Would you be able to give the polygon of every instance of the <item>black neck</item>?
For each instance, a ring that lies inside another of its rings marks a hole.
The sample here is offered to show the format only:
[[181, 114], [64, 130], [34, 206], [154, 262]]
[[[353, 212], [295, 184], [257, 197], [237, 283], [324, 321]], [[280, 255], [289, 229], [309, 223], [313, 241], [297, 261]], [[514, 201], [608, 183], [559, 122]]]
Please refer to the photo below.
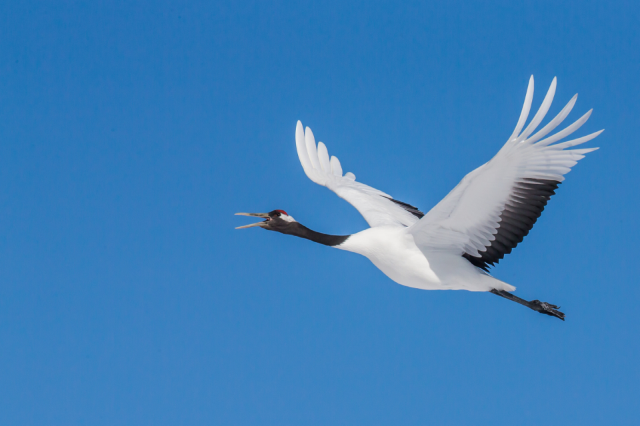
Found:
[[340, 244], [347, 240], [350, 235], [342, 236], [324, 234], [312, 230], [297, 222], [295, 222], [288, 226], [284, 233], [307, 239], [327, 246], [335, 246]]

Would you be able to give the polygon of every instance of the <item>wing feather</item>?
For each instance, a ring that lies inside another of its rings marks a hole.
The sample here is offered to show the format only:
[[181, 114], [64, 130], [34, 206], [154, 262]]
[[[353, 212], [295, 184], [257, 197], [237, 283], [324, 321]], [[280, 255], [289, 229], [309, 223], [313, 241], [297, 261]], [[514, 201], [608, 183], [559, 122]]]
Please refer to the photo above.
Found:
[[508, 140], [511, 140], [517, 137], [520, 133], [525, 124], [529, 114], [532, 102], [534, 89], [534, 81], [533, 76], [530, 76], [529, 82], [522, 111], [513, 134], [509, 138]]
[[308, 155], [311, 163], [314, 169], [319, 170], [321, 169], [318, 157], [315, 139], [311, 130], [308, 126], [305, 131], [305, 143]]
[[334, 176], [337, 177], [342, 177], [342, 170], [341, 165], [338, 159], [334, 156], [332, 156], [330, 161], [331, 165], [331, 169]]
[[306, 146], [304, 130], [300, 122], [298, 122], [298, 126], [296, 128], [296, 146], [299, 159], [305, 171], [308, 170], [313, 170], [313, 166], [309, 157]]
[[319, 159], [319, 162], [323, 172], [327, 173], [331, 173], [331, 168], [330, 161], [327, 148], [323, 142], [319, 142], [317, 148], [318, 155]]

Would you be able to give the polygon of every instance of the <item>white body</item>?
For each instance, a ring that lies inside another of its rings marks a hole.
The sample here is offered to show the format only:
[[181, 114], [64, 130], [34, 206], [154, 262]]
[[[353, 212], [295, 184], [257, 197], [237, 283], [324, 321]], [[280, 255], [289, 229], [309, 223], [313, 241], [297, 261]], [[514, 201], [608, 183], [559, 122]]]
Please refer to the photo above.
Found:
[[454, 290], [487, 291], [494, 289], [512, 291], [516, 288], [494, 278], [475, 266], [459, 255], [440, 251], [424, 252], [416, 245], [413, 235], [405, 228], [390, 226], [383, 226], [367, 229], [351, 236], [348, 240], [336, 248], [360, 254], [366, 257], [387, 276], [397, 283], [405, 286], [427, 290]]
[[416, 208], [392, 199], [388, 194], [357, 181], [352, 173], [343, 174], [340, 162], [336, 157], [329, 157], [328, 150], [322, 142], [316, 143], [312, 131], [298, 122], [296, 130], [296, 145], [299, 158], [306, 175], [314, 182], [326, 187], [351, 204], [361, 213], [371, 228], [351, 236], [337, 248], [361, 254], [369, 259], [392, 280], [406, 286], [424, 289], [463, 289], [473, 291], [488, 291], [495, 289], [514, 291], [514, 287], [494, 278], [471, 262], [487, 268], [509, 253], [526, 236], [557, 186], [574, 165], [588, 153], [598, 148], [569, 149], [595, 138], [601, 131], [576, 139], [558, 143], [585, 123], [590, 115], [591, 110], [565, 129], [548, 136], [568, 116], [576, 101], [576, 94], [556, 117], [536, 132], [551, 105], [556, 90], [556, 78], [552, 83], [537, 113], [525, 128], [533, 97], [533, 77], [531, 77], [523, 108], [515, 130], [495, 156], [488, 162], [470, 173], [439, 203], [423, 216]]

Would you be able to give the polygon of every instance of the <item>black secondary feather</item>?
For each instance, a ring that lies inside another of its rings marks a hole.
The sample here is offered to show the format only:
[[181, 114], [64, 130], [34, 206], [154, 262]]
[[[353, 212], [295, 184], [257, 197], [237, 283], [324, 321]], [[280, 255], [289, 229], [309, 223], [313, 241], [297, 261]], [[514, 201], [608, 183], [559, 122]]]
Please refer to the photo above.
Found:
[[474, 265], [486, 271], [516, 247], [530, 231], [545, 207], [550, 197], [554, 195], [556, 190], [561, 182], [550, 180], [524, 178], [516, 183], [512, 189], [509, 198], [501, 215], [494, 241], [476, 256], [466, 253], [462, 255]]

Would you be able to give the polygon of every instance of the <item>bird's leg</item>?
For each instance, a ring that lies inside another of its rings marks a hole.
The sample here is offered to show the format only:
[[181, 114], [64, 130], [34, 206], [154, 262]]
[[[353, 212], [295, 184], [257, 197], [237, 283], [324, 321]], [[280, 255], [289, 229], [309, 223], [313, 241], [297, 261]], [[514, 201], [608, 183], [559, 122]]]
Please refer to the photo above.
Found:
[[565, 319], [565, 314], [557, 310], [561, 307], [544, 302], [540, 302], [539, 300], [527, 301], [514, 295], [511, 293], [504, 290], [493, 289], [491, 292], [492, 293], [507, 299], [523, 305], [528, 307], [531, 309], [544, 314], [556, 317], [564, 321]]

